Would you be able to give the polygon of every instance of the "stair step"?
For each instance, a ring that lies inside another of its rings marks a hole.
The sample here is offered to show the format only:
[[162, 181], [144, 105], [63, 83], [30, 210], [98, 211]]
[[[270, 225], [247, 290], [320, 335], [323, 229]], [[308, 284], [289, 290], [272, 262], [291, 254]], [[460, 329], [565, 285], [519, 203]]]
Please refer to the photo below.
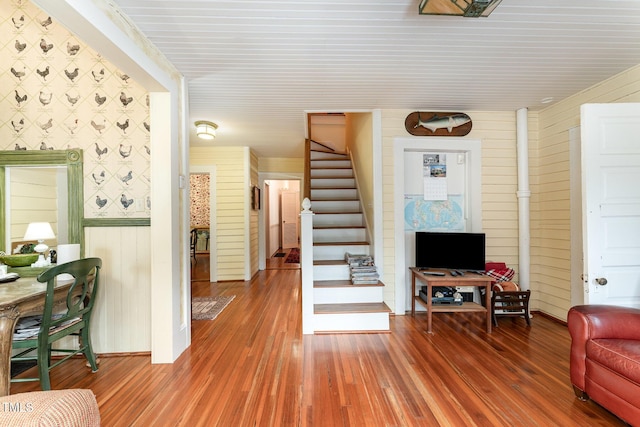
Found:
[[340, 189], [351, 188], [355, 189], [356, 187], [354, 178], [348, 178], [317, 178], [312, 180], [310, 184], [310, 189], [329, 189], [333, 188]]
[[378, 284], [366, 285], [355, 285], [348, 279], [343, 280], [314, 281], [314, 301], [315, 305], [324, 304], [365, 303], [379, 303], [383, 301], [384, 295], [384, 286], [380, 281]]
[[343, 259], [327, 259], [323, 260], [314, 260], [313, 263], [315, 265], [326, 265], [324, 266], [331, 265], [346, 265], [346, 261]]
[[[334, 159], [335, 163], [326, 163], [326, 159], [315, 161], [318, 162], [322, 161], [324, 163], [316, 164], [310, 164], [310, 168], [312, 172], [317, 171], [332, 171], [334, 172], [344, 170], [352, 171], [353, 169], [349, 161], [349, 164], [347, 164], [347, 160], [342, 160], [338, 162], [338, 159]], [[321, 166], [324, 164], [326, 166]]]
[[310, 169], [325, 168], [352, 168], [351, 161], [347, 158], [334, 158], [336, 159], [330, 158], [332, 159], [310, 159]]
[[312, 204], [314, 200], [359, 200], [358, 197], [357, 190], [354, 188], [341, 188], [343, 189], [330, 188], [312, 189], [311, 190], [311, 198]]
[[330, 242], [359, 241], [363, 241], [367, 240], [366, 229], [363, 227], [323, 227], [325, 228], [314, 227], [312, 233], [314, 242]]
[[333, 191], [340, 190], [355, 190], [357, 191], [355, 186], [345, 183], [345, 185], [339, 185], [335, 183], [331, 185], [327, 185], [327, 183], [322, 183], [316, 186], [311, 186], [310, 189], [313, 193], [314, 190], [329, 190]]
[[312, 208], [311, 210], [315, 212], [314, 213], [318, 214], [337, 215], [357, 214], [362, 215], [362, 212], [358, 210], [350, 211], [343, 210], [325, 211], [321, 211], [323, 210], [316, 211]]
[[333, 154], [345, 156], [349, 155], [345, 152], [339, 151], [337, 151], [331, 147], [328, 146], [318, 142], [312, 141], [313, 146], [310, 146], [310, 154], [313, 155], [314, 153], [321, 154]]
[[314, 242], [313, 245], [316, 246], [346, 246], [344, 245], [353, 246], [365, 246], [369, 245], [369, 242], [363, 241], [350, 242], [346, 241], [344, 242], [338, 241], [334, 241], [332, 242]]
[[[343, 157], [341, 159], [348, 159], [348, 154], [344, 152], [332, 151], [331, 149], [325, 148], [327, 149], [314, 149], [310, 150], [310, 155], [316, 154], [321, 155], [330, 154]], [[339, 159], [337, 156], [336, 159]], [[315, 159], [310, 159], [313, 160]]]
[[318, 202], [326, 203], [329, 202], [338, 203], [359, 202], [359, 200], [356, 196], [356, 198], [333, 199], [310, 199], [311, 203]]
[[330, 179], [343, 178], [353, 178], [354, 174], [352, 168], [330, 168], [332, 169], [324, 168], [315, 169], [311, 168], [310, 175], [311, 180], [315, 179], [324, 178]]
[[347, 179], [349, 180], [354, 179], [354, 175], [351, 170], [343, 169], [333, 171], [333, 173], [329, 172], [325, 169], [322, 169], [321, 171], [315, 174], [311, 173], [311, 184], [312, 186], [315, 180], [343, 180]]
[[366, 243], [357, 242], [353, 244], [350, 242], [334, 242], [333, 244], [327, 243], [313, 244], [313, 260], [333, 260], [343, 258], [347, 252], [360, 255], [369, 255], [370, 245]]
[[340, 152], [338, 152], [330, 148], [324, 146], [320, 146], [320, 147], [311, 148], [310, 151], [312, 153], [324, 153], [335, 154], [346, 155], [346, 153]]
[[379, 280], [377, 284], [354, 284], [349, 280], [325, 280], [321, 281], [314, 281], [314, 288], [335, 288], [348, 287], [352, 288], [363, 287], [384, 287], [384, 284], [381, 282]]
[[344, 225], [346, 226], [338, 225], [314, 225], [313, 228], [315, 230], [327, 230], [334, 229], [338, 230], [347, 229], [365, 229], [365, 227], [363, 226], [354, 226]]
[[328, 156], [324, 154], [320, 157], [310, 159], [310, 165], [312, 169], [321, 165], [325, 165], [330, 168], [340, 167], [340, 165], [344, 165], [349, 168], [352, 167], [350, 159], [348, 155], [339, 153], [329, 153], [332, 154]]
[[344, 160], [348, 159], [348, 156], [342, 153], [337, 153], [317, 151], [316, 152], [312, 151], [310, 154], [310, 158], [311, 162], [315, 161], [326, 160]]
[[348, 312], [346, 313], [318, 313], [314, 314], [314, 334], [320, 334], [353, 333], [390, 333], [389, 312]]
[[387, 305], [383, 301], [378, 303], [356, 303], [334, 304], [314, 304], [314, 314], [336, 314], [359, 313], [390, 313], [391, 311]]
[[313, 223], [314, 227], [317, 226], [363, 226], [364, 222], [362, 213], [342, 213], [338, 214], [326, 213], [316, 213], [314, 216]]
[[322, 201], [311, 201], [311, 210], [315, 213], [361, 213], [361, 208], [359, 200], [345, 200], [335, 201], [326, 200]]
[[326, 261], [314, 261], [313, 270], [313, 275], [314, 279], [319, 281], [330, 280], [344, 280], [350, 282], [350, 271], [349, 267], [344, 260], [330, 260]]

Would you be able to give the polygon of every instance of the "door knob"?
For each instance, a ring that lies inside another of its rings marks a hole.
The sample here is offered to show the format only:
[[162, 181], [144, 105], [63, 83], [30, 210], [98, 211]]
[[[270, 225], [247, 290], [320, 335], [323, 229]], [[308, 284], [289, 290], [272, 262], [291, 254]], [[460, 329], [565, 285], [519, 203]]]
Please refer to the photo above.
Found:
[[596, 278], [595, 280], [597, 284], [603, 286], [607, 284], [608, 282], [606, 278]]

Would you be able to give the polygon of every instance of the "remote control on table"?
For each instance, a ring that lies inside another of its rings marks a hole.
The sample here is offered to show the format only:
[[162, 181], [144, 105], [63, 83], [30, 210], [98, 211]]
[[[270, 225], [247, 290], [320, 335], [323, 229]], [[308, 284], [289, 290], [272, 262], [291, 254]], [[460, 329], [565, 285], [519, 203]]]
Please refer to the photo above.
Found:
[[422, 273], [425, 275], [441, 276], [445, 276], [445, 273], [441, 272], [437, 272], [423, 271]]

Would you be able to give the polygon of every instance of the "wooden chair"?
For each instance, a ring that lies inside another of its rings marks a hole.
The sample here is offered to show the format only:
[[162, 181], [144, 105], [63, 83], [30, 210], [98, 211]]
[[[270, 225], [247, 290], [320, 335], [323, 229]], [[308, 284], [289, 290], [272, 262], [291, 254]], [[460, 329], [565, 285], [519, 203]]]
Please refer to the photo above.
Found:
[[524, 316], [527, 325], [530, 326], [529, 305], [530, 291], [494, 291], [492, 292], [491, 303], [492, 317], [494, 325], [498, 327], [497, 317], [517, 317]]
[[[99, 275], [102, 262], [100, 258], [86, 258], [53, 267], [41, 273], [36, 279], [40, 282], [46, 282], [47, 286], [43, 312], [41, 316], [32, 316], [28, 319], [35, 320], [40, 317], [40, 325], [35, 335], [14, 334], [13, 348], [22, 350], [11, 360], [36, 360], [38, 367], [38, 378], [15, 378], [11, 382], [40, 381], [42, 390], [51, 390], [50, 384], [49, 371], [56, 366], [77, 354], [83, 353], [94, 373], [98, 369], [95, 355], [92, 349], [90, 335], [90, 322], [99, 284]], [[73, 349], [54, 349], [54, 351], [68, 354], [51, 365], [52, 343], [70, 335], [79, 335], [79, 348]], [[57, 278], [61, 274], [69, 274], [73, 282], [62, 305], [55, 306], [54, 294]], [[28, 355], [35, 351], [35, 355]]]
[[205, 250], [208, 251], [209, 249], [210, 231], [211, 230], [204, 230], [203, 229], [202, 234], [204, 234], [205, 240]]
[[196, 254], [196, 249], [198, 237], [198, 233], [196, 228], [195, 228], [191, 230], [190, 235], [190, 245], [191, 255], [196, 263], [197, 263]]

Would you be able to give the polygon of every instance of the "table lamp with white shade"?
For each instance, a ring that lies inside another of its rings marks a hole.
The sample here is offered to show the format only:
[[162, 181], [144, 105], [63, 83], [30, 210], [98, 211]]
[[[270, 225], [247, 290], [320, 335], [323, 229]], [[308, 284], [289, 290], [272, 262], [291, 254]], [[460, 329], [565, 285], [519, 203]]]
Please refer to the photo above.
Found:
[[39, 253], [39, 257], [37, 261], [30, 266], [34, 267], [45, 267], [51, 265], [44, 257], [44, 253], [48, 250], [48, 246], [43, 242], [46, 240], [55, 239], [55, 235], [50, 224], [47, 222], [35, 222], [33, 223], [29, 223], [26, 232], [24, 236], [24, 240], [37, 240], [38, 244], [34, 248], [35, 252]]

